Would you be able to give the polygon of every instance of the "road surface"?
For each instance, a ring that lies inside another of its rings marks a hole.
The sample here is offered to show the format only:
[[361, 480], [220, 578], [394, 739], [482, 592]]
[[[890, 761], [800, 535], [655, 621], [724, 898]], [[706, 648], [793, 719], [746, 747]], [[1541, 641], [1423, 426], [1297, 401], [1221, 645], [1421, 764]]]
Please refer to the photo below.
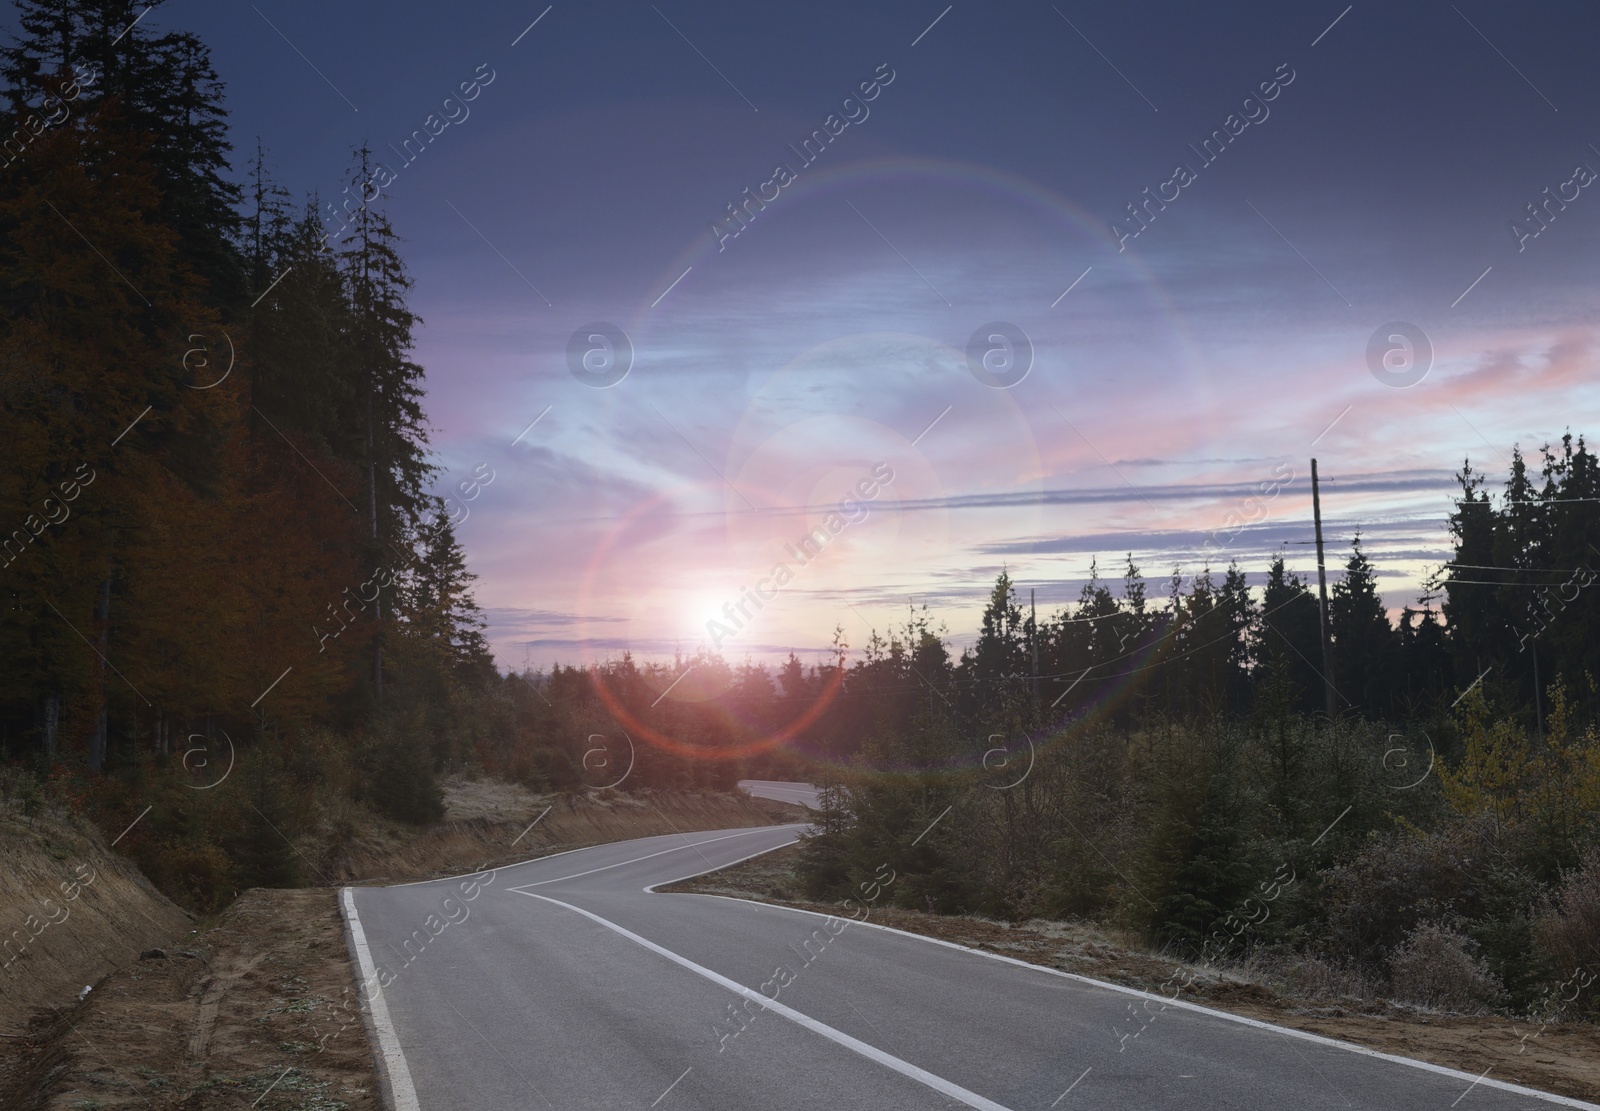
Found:
[[[871, 901], [850, 908], [856, 922], [731, 899], [645, 890], [791, 843], [803, 827], [785, 826], [656, 837], [577, 850], [469, 877], [393, 887], [348, 889], [341, 895], [360, 963], [373, 985], [370, 1022], [397, 1109], [625, 1108], [714, 1111], [971, 1107], [1036, 1111], [1134, 1108], [1483, 1109], [1596, 1106], [1504, 1086], [1494, 1080], [1393, 1059], [1181, 1004], [1164, 1008], [1151, 997], [888, 930], [870, 924]], [[879, 901], [898, 878], [883, 869]]]
[[819, 789], [811, 784], [788, 782], [751, 780], [745, 780], [738, 783], [739, 787], [754, 796], [794, 803], [812, 808], [819, 808]]

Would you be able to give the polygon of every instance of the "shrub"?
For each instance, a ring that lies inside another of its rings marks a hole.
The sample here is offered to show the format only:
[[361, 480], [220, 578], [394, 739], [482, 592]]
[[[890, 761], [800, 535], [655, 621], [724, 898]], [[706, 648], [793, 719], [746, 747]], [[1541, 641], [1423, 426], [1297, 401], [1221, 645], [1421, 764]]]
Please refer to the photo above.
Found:
[[425, 825], [441, 820], [445, 811], [443, 793], [435, 777], [430, 750], [425, 737], [425, 723], [420, 713], [403, 717], [391, 716], [377, 722], [364, 754], [366, 780], [363, 791], [365, 798], [373, 807], [392, 819], [416, 825]]
[[1591, 969], [1600, 964], [1600, 894], [1600, 850], [1592, 848], [1584, 856], [1579, 867], [1565, 874], [1558, 894], [1545, 905], [1535, 923], [1534, 934], [1539, 951], [1556, 971], [1557, 981], [1550, 989], [1549, 1004], [1556, 1010], [1568, 1009], [1592, 1016], [1600, 1013], [1600, 998]]
[[1434, 1009], [1479, 1013], [1500, 1003], [1505, 995], [1500, 983], [1474, 951], [1474, 945], [1466, 936], [1445, 926], [1425, 923], [1412, 931], [1389, 959], [1392, 996], [1397, 1000]]
[[1324, 945], [1333, 957], [1376, 972], [1421, 923], [1476, 911], [1484, 868], [1492, 856], [1493, 825], [1481, 819], [1456, 822], [1428, 834], [1407, 833], [1371, 842], [1353, 861], [1329, 869], [1324, 875], [1323, 893], [1327, 918]]
[[135, 863], [157, 888], [179, 905], [201, 914], [215, 913], [227, 905], [237, 893], [233, 877], [234, 865], [220, 846], [184, 840], [159, 841], [150, 839], [137, 842], [131, 856]]

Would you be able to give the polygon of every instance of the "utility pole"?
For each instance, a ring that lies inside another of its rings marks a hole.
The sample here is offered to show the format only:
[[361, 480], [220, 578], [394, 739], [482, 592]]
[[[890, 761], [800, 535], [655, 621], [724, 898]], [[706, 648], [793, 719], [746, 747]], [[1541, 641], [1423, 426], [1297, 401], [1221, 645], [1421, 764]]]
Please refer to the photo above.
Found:
[[1337, 716], [1336, 694], [1333, 684], [1333, 668], [1329, 624], [1328, 598], [1317, 466], [1316, 458], [1311, 458], [1311, 475], [1320, 600], [1319, 611], [1319, 624], [1321, 637], [1326, 707], [1330, 721]]
[[1037, 616], [1035, 594], [1035, 590], [1030, 587], [1030, 617], [1032, 652], [1033, 691], [1037, 708], [1042, 706], [1042, 698], [1040, 690], [1040, 677]]
[[1544, 732], [1542, 712], [1542, 693], [1540, 685], [1539, 672], [1537, 656], [1538, 651], [1536, 642], [1532, 647], [1532, 656], [1537, 729], [1540, 739], [1544, 739]]

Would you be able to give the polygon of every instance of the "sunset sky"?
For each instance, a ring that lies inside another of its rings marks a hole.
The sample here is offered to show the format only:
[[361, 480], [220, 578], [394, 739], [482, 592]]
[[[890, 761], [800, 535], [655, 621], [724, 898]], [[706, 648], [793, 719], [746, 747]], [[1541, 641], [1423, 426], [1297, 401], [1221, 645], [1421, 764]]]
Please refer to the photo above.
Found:
[[[1595, 366], [1600, 137], [1592, 10], [1583, 3], [1144, 5], [923, 3], [471, 3], [444, 10], [408, 0], [169, 2], [146, 21], [196, 30], [213, 47], [241, 156], [259, 138], [286, 187], [335, 198], [353, 145], [365, 140], [396, 171], [383, 202], [406, 241], [443, 493], [484, 465], [493, 472], [460, 528], [501, 666], [691, 651], [708, 642], [706, 624], [786, 561], [793, 576], [720, 650], [731, 660], [824, 649], [836, 624], [856, 648], [915, 600], [965, 644], [1002, 566], [1050, 612], [1077, 596], [1094, 556], [1112, 578], [1130, 550], [1160, 597], [1173, 570], [1199, 571], [1201, 544], [1264, 483], [1279, 485], [1259, 525], [1215, 544], [1260, 579], [1285, 543], [1293, 568], [1313, 572], [1309, 457], [1318, 457], [1333, 564], [1359, 527], [1396, 611], [1445, 556], [1452, 475], [1469, 456], [1499, 487], [1510, 451], [1600, 429]], [[984, 384], [968, 367], [968, 339], [995, 321], [1020, 329], [1034, 347], [1032, 371], [1009, 389]], [[569, 369], [569, 339], [594, 321], [620, 328], [635, 351], [630, 373], [607, 389], [585, 384]], [[1369, 370], [1368, 341], [1391, 321], [1421, 329], [1435, 355], [1421, 382], [1398, 389]], [[819, 556], [801, 566], [785, 552], [879, 465], [892, 473]], [[735, 237], [714, 232], [746, 190], [776, 197]], [[409, 165], [393, 151], [433, 114], [456, 116]], [[794, 149], [832, 116], [839, 133], [810, 165]], [[1142, 233], [1117, 244], [1130, 205], [1155, 194]], [[486, 82], [467, 105], [443, 103], [476, 74]], [[1203, 139], [1236, 130], [1221, 155], [1207, 155]], [[1526, 211], [1551, 197], [1539, 235]]]

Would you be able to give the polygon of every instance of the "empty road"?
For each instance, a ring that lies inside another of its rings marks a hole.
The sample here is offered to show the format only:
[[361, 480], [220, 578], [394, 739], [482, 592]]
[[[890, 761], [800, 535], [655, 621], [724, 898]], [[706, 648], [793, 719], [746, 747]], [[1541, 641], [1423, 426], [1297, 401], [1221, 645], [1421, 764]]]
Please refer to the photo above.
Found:
[[756, 780], [742, 780], [737, 785], [751, 795], [817, 808], [819, 804], [819, 789], [811, 784], [803, 783]]
[[[1594, 1105], [1507, 1087], [1493, 1079], [1411, 1064], [1183, 1005], [1162, 1007], [1150, 997], [853, 921], [722, 898], [646, 890], [793, 842], [802, 826], [783, 826], [647, 838], [564, 853], [474, 876], [386, 888], [349, 888], [341, 895], [363, 972], [382, 984], [370, 1000], [380, 1053], [400, 1111], [458, 1109], [876, 1109], [963, 1107], [1040, 1111], [1103, 1108], [1483, 1109]], [[896, 878], [884, 868], [877, 901], [887, 901]], [[870, 901], [848, 913], [870, 916]]]

